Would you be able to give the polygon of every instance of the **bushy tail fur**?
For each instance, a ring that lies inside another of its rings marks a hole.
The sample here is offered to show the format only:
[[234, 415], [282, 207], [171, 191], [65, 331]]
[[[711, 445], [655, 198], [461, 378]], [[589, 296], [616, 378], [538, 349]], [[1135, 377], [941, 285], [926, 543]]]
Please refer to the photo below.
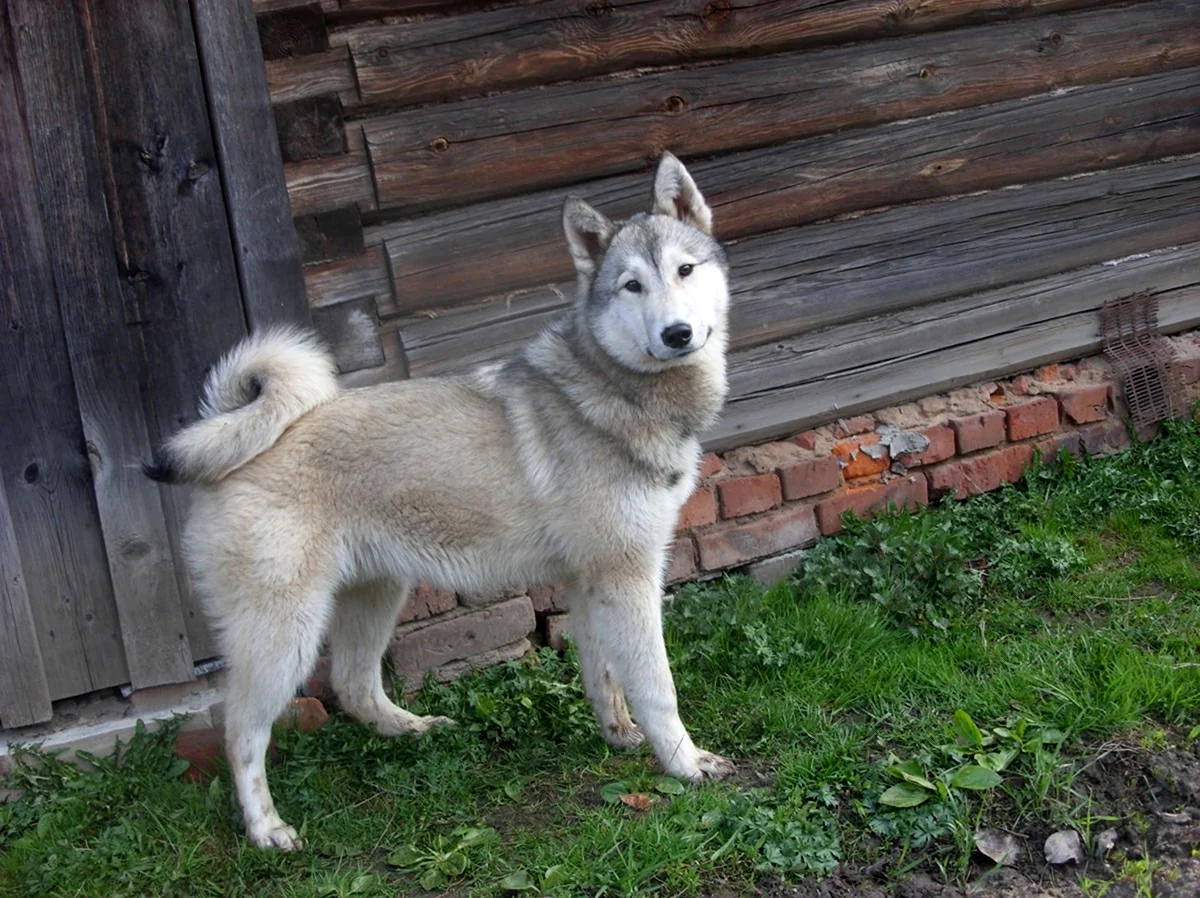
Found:
[[289, 426], [315, 407], [333, 398], [339, 391], [335, 361], [314, 334], [293, 327], [275, 328], [253, 335], [227, 353], [207, 374], [200, 406], [200, 420], [170, 437], [156, 452], [153, 463], [143, 465], [144, 473], [154, 481], [216, 483], [273, 446]]

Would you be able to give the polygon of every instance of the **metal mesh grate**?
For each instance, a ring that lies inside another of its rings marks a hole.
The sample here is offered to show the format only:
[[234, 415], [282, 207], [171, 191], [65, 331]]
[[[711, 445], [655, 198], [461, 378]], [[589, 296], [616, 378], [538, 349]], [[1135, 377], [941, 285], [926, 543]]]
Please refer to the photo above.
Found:
[[1101, 309], [1104, 352], [1113, 362], [1121, 378], [1126, 400], [1134, 423], [1140, 425], [1155, 423], [1174, 416], [1173, 395], [1175, 391], [1171, 379], [1171, 349], [1158, 332], [1158, 300], [1153, 293], [1146, 291], [1106, 302]]

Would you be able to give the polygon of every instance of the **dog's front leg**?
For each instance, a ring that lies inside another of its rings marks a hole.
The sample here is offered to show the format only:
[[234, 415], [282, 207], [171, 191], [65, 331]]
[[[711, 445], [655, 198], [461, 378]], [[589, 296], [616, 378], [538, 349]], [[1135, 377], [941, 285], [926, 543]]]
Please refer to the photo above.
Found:
[[583, 598], [572, 603], [571, 628], [578, 653], [584, 690], [592, 706], [603, 736], [607, 743], [614, 748], [623, 750], [637, 747], [645, 741], [644, 733], [630, 718], [623, 687], [600, 639], [589, 613], [591, 604]]
[[699, 781], [706, 777], [719, 778], [732, 772], [733, 764], [725, 758], [697, 748], [688, 734], [679, 716], [675, 689], [663, 638], [660, 586], [654, 579], [596, 581], [586, 592], [588, 622], [623, 685], [636, 718], [667, 774], [691, 781]]

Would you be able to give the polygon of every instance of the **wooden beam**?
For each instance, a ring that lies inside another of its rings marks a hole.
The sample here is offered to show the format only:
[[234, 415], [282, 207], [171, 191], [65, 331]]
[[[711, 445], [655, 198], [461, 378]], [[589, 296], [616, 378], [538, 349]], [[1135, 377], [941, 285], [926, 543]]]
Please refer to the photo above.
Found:
[[261, 56], [270, 60], [317, 53], [328, 49], [328, 37], [325, 24], [325, 14], [321, 4], [316, 1], [302, 4], [291, 3], [268, 10], [260, 9], [257, 18], [257, 30]]
[[294, 230], [278, 141], [272, 127], [271, 109], [258, 34], [249, 0], [230, 0], [220, 3], [193, 0], [192, 6], [216, 148], [246, 320], [254, 330], [278, 322], [308, 323], [309, 318], [302, 274], [299, 243]]
[[769, 439], [852, 414], [868, 411], [971, 383], [1094, 352], [1102, 346], [1099, 307], [1108, 300], [1145, 290], [1159, 294], [1161, 326], [1166, 333], [1200, 325], [1200, 243], [1136, 258], [1116, 260], [1022, 284], [808, 333], [800, 338], [735, 354], [731, 360], [731, 398], [718, 425], [705, 436], [706, 449], [720, 449]]
[[326, 343], [332, 348], [340, 373], [344, 374], [383, 365], [386, 359], [380, 337], [375, 299], [370, 296], [316, 309], [313, 314], [314, 326]]
[[899, 8], [873, 0], [779, 2], [775, 0], [743, 0], [735, 5], [701, 0], [613, 0], [594, 6], [562, 0], [391, 24], [369, 23], [336, 31], [330, 40], [350, 47], [364, 104], [416, 104], [571, 80], [642, 67], [684, 64], [707, 59], [795, 50], [1102, 5], [1102, 0], [1033, 0], [1017, 7], [1009, 0], [929, 0]]
[[345, 132], [347, 152], [343, 155], [323, 157], [285, 164], [284, 173], [292, 215], [297, 216], [326, 212], [354, 205], [364, 212], [377, 208], [373, 180], [360, 126], [347, 124]]
[[351, 206], [319, 214], [299, 217], [294, 220], [296, 232], [303, 248], [304, 263], [319, 262], [362, 254], [365, 250], [360, 209]]
[[[713, 208], [718, 236], [727, 241], [863, 210], [1032, 182], [1200, 151], [1200, 80], [1196, 68], [1107, 84], [1086, 86], [933, 117], [829, 135], [688, 164]], [[442, 308], [574, 276], [560, 227], [564, 190], [557, 189], [367, 227], [364, 240], [386, 245], [400, 310]], [[574, 190], [611, 216], [624, 217], [649, 207], [648, 174], [639, 172], [588, 183]]]
[[395, 309], [391, 302], [391, 288], [386, 264], [380, 247], [370, 247], [361, 253], [326, 262], [304, 266], [309, 302], [314, 309], [335, 305], [366, 296], [378, 297], [381, 305], [380, 313], [384, 315], [395, 314]]
[[[9, 0], [16, 61], [30, 133], [40, 206], [51, 241], [50, 256], [76, 389], [126, 657], [135, 687], [191, 679], [193, 662], [159, 489], [142, 476], [137, 463], [148, 456], [152, 437], [141, 399], [139, 362], [144, 347], [132, 338], [127, 321], [144, 321], [164, 312], [154, 301], [140, 302], [137, 290], [165, 273], [143, 266], [124, 235], [111, 226], [109, 217], [134, 213], [125, 202], [115, 209], [104, 191], [114, 174], [102, 164], [102, 153], [115, 146], [151, 177], [168, 172], [175, 188], [186, 181], [187, 166], [204, 158], [194, 156], [179, 169], [177, 153], [189, 150], [181, 138], [178, 147], [153, 125], [170, 118], [172, 109], [163, 107], [134, 141], [124, 131], [111, 132], [112, 120], [93, 118], [92, 78], [104, 82], [103, 64], [91, 71], [80, 49], [105, 44], [88, 7], [67, 13], [34, 0]], [[140, 4], [130, 5], [125, 16], [106, 9], [107, 27], [137, 19], [146, 24], [162, 20]], [[149, 47], [135, 39], [120, 42], [119, 50], [135, 66], [144, 62]], [[149, 86], [127, 83], [121, 108], [129, 101], [128, 92]]]
[[267, 86], [272, 103], [278, 104], [327, 95], [337, 95], [345, 103], [357, 101], [357, 87], [348, 49], [343, 45], [320, 53], [266, 61], [265, 66]]
[[[751, 238], [731, 246], [732, 346], [741, 349], [837, 323], [862, 319], [1013, 283], [1020, 283], [1131, 254], [1200, 240], [1200, 156], [1134, 167], [960, 198], [954, 201], [899, 207], [843, 221], [818, 223]], [[493, 359], [522, 346], [566, 306], [574, 285], [566, 283], [472, 307], [397, 319], [411, 376], [442, 373]]]
[[957, 30], [952, 41], [939, 34], [925, 34], [806, 53], [764, 57], [605, 82], [585, 82], [430, 106], [363, 121], [380, 207], [417, 212], [640, 169], [667, 148], [685, 156], [714, 154], [1034, 95], [1050, 90], [1200, 65], [1200, 19], [1191, 0], [1156, 0], [1133, 6]]
[[[0, 485], [13, 536], [0, 550], [0, 566], [10, 573], [9, 620], [2, 626], [19, 653], [0, 647], [0, 676], [20, 690], [27, 689], [32, 709], [42, 706], [35, 670], [25, 670], [34, 652], [26, 635], [22, 595], [28, 606], [49, 700], [129, 682], [103, 539], [85, 449], [85, 443], [36, 188], [37, 178], [25, 120], [7, 15], [0, 9], [0, 121], [6, 124], [0, 130], [0, 358], [10, 359], [0, 380]], [[22, 700], [12, 694], [5, 701], [12, 708]], [[9, 711], [14, 721], [26, 712]]]

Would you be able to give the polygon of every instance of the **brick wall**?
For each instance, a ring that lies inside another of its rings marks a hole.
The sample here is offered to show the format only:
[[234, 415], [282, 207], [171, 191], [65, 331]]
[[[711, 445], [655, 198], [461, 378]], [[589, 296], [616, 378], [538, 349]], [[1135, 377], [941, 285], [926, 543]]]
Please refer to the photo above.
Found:
[[[666, 578], [671, 585], [743, 568], [765, 580], [777, 579], [798, 565], [804, 547], [840, 530], [843, 511], [866, 516], [890, 503], [911, 509], [945, 497], [962, 498], [992, 490], [1019, 479], [1038, 451], [1047, 458], [1064, 449], [1078, 456], [1110, 454], [1131, 444], [1119, 386], [1105, 360], [1094, 356], [1071, 364], [1052, 364], [1014, 378], [977, 385], [847, 419], [782, 440], [703, 456], [698, 486], [682, 511]], [[428, 670], [443, 682], [474, 669], [521, 655], [537, 642], [560, 646], [570, 623], [562, 591], [543, 584], [492, 596], [458, 595], [421, 585], [398, 625], [388, 653], [407, 690], [418, 688]], [[1190, 403], [1200, 399], [1200, 336], [1200, 331], [1172, 339], [1178, 358], [1175, 368]], [[308, 693], [329, 700], [327, 666], [323, 664], [308, 684]]]

